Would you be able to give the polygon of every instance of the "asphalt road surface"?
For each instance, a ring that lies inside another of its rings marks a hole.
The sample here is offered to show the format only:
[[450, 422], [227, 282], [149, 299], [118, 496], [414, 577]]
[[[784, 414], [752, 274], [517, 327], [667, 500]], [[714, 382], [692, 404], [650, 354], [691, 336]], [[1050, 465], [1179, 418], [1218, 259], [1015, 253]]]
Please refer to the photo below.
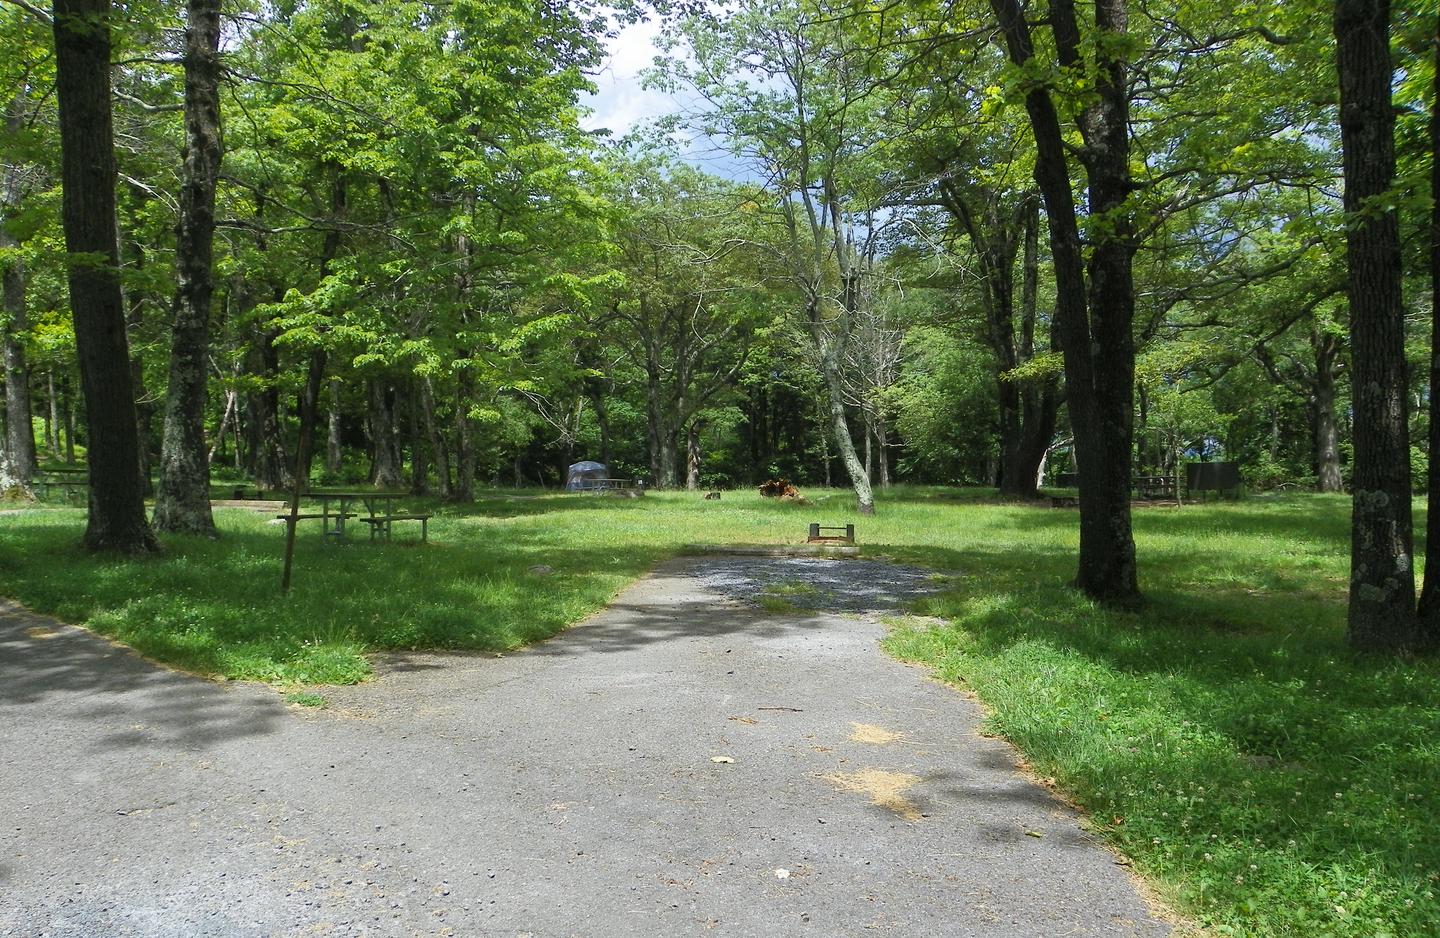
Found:
[[1170, 929], [1148, 909], [1126, 869], [1084, 832], [1072, 812], [1018, 772], [1009, 746], [977, 735], [978, 706], [877, 649], [884, 628], [873, 615], [930, 588], [923, 572], [859, 560], [695, 558], [669, 562], [622, 593], [606, 611], [552, 641], [506, 657], [410, 653], [377, 660], [377, 679], [353, 688], [325, 688], [326, 708], [300, 709], [266, 686], [209, 682], [158, 668], [88, 633], [0, 604], [0, 936], [113, 936], [391, 935], [562, 936], [1155, 936]]

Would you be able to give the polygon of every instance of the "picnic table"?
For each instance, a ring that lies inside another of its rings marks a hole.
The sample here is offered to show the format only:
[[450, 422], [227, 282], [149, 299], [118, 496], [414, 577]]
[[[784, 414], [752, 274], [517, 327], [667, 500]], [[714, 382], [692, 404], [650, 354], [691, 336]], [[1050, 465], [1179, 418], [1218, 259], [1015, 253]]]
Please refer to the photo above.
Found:
[[88, 467], [70, 467], [38, 471], [30, 484], [40, 499], [45, 500], [52, 491], [59, 490], [67, 502], [72, 500], [77, 495], [86, 495], [89, 485]]
[[1132, 486], [1139, 497], [1146, 499], [1176, 498], [1176, 477], [1172, 475], [1168, 476], [1160, 476], [1136, 476], [1132, 478]]
[[[421, 523], [422, 541], [428, 541], [428, 520], [432, 515], [397, 511], [397, 505], [405, 496], [400, 494], [366, 491], [309, 493], [306, 497], [321, 504], [319, 512], [303, 512], [297, 516], [297, 520], [322, 520], [322, 536], [339, 541], [348, 540], [346, 524], [349, 519], [357, 519], [369, 526], [371, 540], [380, 537], [390, 541], [393, 521], [417, 521]], [[288, 519], [288, 512], [278, 517]], [[364, 508], [363, 516], [357, 508]]]
[[584, 478], [575, 480], [569, 491], [576, 492], [600, 494], [617, 494], [630, 496], [645, 495], [645, 485], [643, 480], [610, 478]]

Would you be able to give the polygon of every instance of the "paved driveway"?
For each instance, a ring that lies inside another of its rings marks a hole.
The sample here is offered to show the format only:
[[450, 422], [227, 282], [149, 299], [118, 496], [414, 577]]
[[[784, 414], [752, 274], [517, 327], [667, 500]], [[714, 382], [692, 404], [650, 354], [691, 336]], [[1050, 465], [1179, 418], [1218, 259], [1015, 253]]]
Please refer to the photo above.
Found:
[[[1073, 814], [1015, 771], [1010, 748], [977, 735], [978, 707], [876, 649], [884, 628], [866, 614], [928, 587], [921, 573], [859, 561], [713, 558], [672, 561], [626, 590], [606, 612], [550, 642], [504, 658], [421, 654], [384, 658], [370, 684], [326, 691], [325, 710], [291, 708], [269, 687], [210, 683], [156, 668], [86, 632], [0, 607], [0, 935], [147, 936], [311, 935], [606, 936], [1163, 936], [1124, 869], [1082, 831]], [[753, 600], [766, 588], [794, 606], [766, 613]]]

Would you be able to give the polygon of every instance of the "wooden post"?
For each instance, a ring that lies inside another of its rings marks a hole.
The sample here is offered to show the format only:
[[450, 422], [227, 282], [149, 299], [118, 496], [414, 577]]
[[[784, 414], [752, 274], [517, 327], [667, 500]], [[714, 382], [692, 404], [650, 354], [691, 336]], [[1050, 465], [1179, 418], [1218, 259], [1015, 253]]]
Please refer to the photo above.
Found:
[[846, 538], [853, 543], [855, 538], [854, 524], [847, 524], [845, 528], [846, 534]]
[[297, 457], [297, 463], [287, 522], [287, 531], [282, 580], [282, 593], [288, 593], [291, 581], [294, 547], [300, 499], [306, 488], [306, 470], [309, 465], [319, 390], [325, 367], [325, 352], [317, 349], [311, 353], [305, 398], [302, 402], [300, 434]]
[[814, 540], [818, 540], [820, 536], [820, 527], [819, 523], [811, 523], [809, 526], [809, 539]]

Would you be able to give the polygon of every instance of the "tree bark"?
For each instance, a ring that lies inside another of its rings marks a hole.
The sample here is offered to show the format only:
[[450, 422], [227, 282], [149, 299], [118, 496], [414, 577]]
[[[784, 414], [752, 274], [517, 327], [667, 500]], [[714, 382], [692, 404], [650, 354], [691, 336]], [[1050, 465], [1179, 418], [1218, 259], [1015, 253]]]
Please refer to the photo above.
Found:
[[863, 515], [872, 515], [876, 511], [869, 477], [856, 451], [845, 411], [845, 395], [837, 342], [833, 337], [827, 337], [812, 300], [812, 308], [807, 315], [812, 340], [820, 351], [820, 368], [826, 391], [827, 414], [832, 437], [857, 499], [857, 511]]
[[1313, 440], [1318, 491], [1326, 493], [1343, 492], [1343, 482], [1341, 473], [1338, 424], [1336, 413], [1336, 360], [1339, 344], [1333, 335], [1321, 334], [1315, 338], [1315, 356], [1316, 360], [1312, 398]]
[[340, 406], [341, 386], [339, 379], [333, 378], [329, 381], [329, 395], [327, 419], [327, 441], [325, 465], [328, 472], [338, 474], [342, 467], [341, 414]]
[[108, 0], [55, 0], [53, 7], [63, 189], [62, 217], [66, 243], [69, 292], [86, 407], [90, 459], [89, 512], [83, 543], [91, 550], [149, 554], [159, 547], [146, 520], [139, 466], [137, 426], [119, 275], [110, 74], [111, 62]]
[[20, 475], [11, 457], [5, 440], [0, 440], [0, 502], [7, 500], [16, 499], [28, 501], [33, 500], [33, 496], [28, 477]]
[[1347, 638], [1354, 649], [1389, 652], [1414, 646], [1417, 626], [1413, 567], [1410, 471], [1408, 445], [1408, 401], [1398, 222], [1395, 208], [1372, 204], [1391, 190], [1395, 169], [1388, 0], [1337, 0], [1334, 19], [1340, 98], [1340, 121], [1344, 176], [1344, 208], [1350, 220], [1346, 234], [1354, 419], [1353, 437], [1351, 570]]
[[474, 501], [475, 458], [472, 439], [472, 422], [469, 414], [470, 402], [474, 392], [474, 380], [469, 368], [460, 368], [457, 375], [456, 420], [456, 482], [451, 494], [451, 501], [468, 503]]
[[370, 482], [380, 488], [392, 489], [400, 486], [404, 483], [394, 417], [394, 409], [387, 380], [383, 378], [370, 378], [367, 382], [369, 421], [372, 459], [370, 475]]
[[44, 432], [46, 447], [51, 461], [60, 459], [59, 426], [59, 402], [53, 366], [46, 371], [46, 407], [44, 423]]
[[249, 352], [251, 374], [263, 378], [262, 388], [247, 395], [247, 429], [250, 474], [259, 489], [282, 490], [290, 486], [290, 472], [286, 461], [279, 417], [279, 356], [274, 344], [279, 330], [267, 327], [259, 332]]
[[696, 419], [691, 422], [687, 432], [686, 489], [690, 491], [698, 490], [700, 486], [701, 454], [700, 440], [703, 429], [703, 421]]
[[184, 63], [184, 118], [186, 140], [184, 149], [177, 246], [177, 286], [169, 378], [154, 523], [157, 530], [217, 537], [210, 506], [209, 469], [204, 433], [204, 417], [207, 398], [210, 319], [213, 295], [213, 248], [216, 189], [222, 156], [219, 90], [220, 3], [216, 0], [188, 0]]
[[451, 480], [448, 450], [434, 414], [433, 391], [431, 380], [427, 377], [421, 379], [420, 396], [423, 420], [430, 443], [435, 463], [439, 497], [447, 501], [452, 499]]

